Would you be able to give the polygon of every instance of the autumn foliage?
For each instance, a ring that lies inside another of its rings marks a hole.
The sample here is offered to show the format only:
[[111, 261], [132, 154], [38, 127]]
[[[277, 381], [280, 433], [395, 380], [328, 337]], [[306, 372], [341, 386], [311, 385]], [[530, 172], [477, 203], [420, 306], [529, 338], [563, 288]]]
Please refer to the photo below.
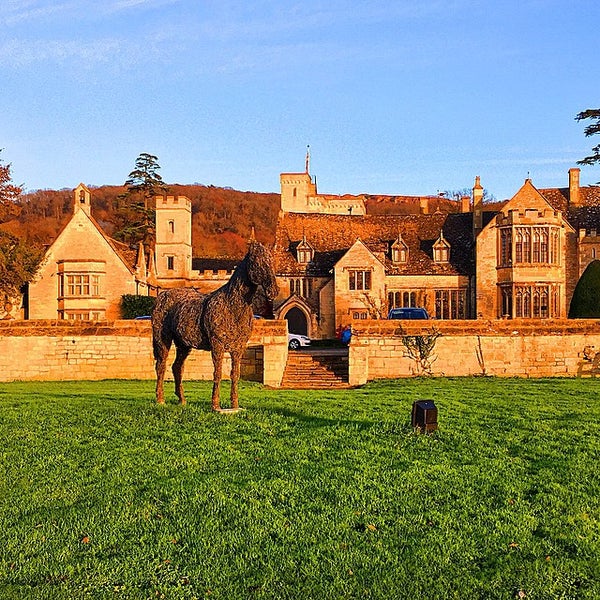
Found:
[[[273, 242], [280, 202], [278, 193], [263, 193], [245, 192], [212, 186], [169, 184], [169, 195], [185, 195], [192, 201], [192, 239], [194, 255], [208, 257], [225, 256], [240, 257], [245, 254], [248, 240], [254, 227], [257, 240], [269, 244]], [[23, 239], [44, 244], [50, 244], [73, 213], [73, 191], [69, 189], [56, 190], [38, 190], [23, 194], [16, 200], [0, 205], [0, 231], [4, 231]], [[126, 188], [122, 186], [90, 187], [92, 194], [92, 215], [108, 235], [115, 236], [127, 226], [129, 219], [125, 196]], [[135, 244], [138, 240], [131, 238], [124, 241]]]

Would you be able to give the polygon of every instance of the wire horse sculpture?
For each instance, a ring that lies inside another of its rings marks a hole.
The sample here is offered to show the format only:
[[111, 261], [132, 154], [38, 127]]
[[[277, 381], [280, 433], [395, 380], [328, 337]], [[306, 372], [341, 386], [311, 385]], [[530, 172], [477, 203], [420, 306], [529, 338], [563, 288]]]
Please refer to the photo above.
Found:
[[156, 386], [156, 399], [158, 403], [165, 403], [163, 385], [168, 356], [172, 343], [176, 345], [176, 357], [172, 367], [175, 383], [175, 393], [182, 405], [186, 403], [182, 382], [185, 361], [192, 349], [207, 350], [211, 352], [214, 369], [213, 374], [212, 409], [220, 412], [220, 384], [222, 376], [222, 363], [225, 352], [229, 352], [231, 359], [231, 382], [230, 403], [232, 411], [238, 409], [238, 386], [241, 360], [252, 330], [253, 318], [252, 301], [260, 285], [270, 301], [278, 295], [278, 290], [271, 252], [262, 244], [252, 241], [245, 257], [235, 270], [227, 283], [207, 296], [189, 288], [180, 288], [163, 291], [159, 294], [152, 316], [153, 349], [157, 379]]

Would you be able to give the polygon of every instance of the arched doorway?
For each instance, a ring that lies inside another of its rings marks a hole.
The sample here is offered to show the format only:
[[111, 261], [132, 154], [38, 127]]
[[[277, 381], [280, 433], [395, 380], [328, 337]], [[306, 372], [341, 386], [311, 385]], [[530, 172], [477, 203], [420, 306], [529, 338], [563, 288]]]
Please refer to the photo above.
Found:
[[293, 307], [286, 313], [284, 317], [288, 324], [288, 332], [293, 333], [304, 335], [308, 335], [308, 327], [307, 320], [306, 316], [303, 311], [296, 307]]

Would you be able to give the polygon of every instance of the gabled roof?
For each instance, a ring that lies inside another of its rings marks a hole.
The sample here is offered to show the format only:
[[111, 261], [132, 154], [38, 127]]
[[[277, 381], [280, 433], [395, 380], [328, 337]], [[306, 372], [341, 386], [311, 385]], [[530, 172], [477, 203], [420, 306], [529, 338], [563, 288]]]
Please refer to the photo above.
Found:
[[50, 252], [52, 248], [71, 225], [74, 218], [80, 214], [87, 219], [111, 248], [117, 256], [131, 273], [134, 274], [137, 260], [138, 251], [125, 244], [114, 239], [109, 236], [92, 216], [83, 211], [76, 211], [71, 217], [63, 226], [58, 233], [54, 240], [47, 248], [46, 253]]
[[[277, 272], [282, 275], [300, 275], [327, 276], [335, 264], [359, 238], [371, 252], [382, 259], [389, 274], [472, 274], [474, 267], [472, 252], [472, 215], [468, 213], [413, 215], [362, 216], [283, 213], [278, 221], [274, 254]], [[304, 235], [316, 252], [313, 261], [307, 265], [298, 264], [292, 251], [293, 245], [302, 239]], [[450, 263], [436, 264], [433, 260], [432, 247], [442, 232], [452, 247]], [[389, 249], [400, 233], [409, 248], [409, 261], [405, 264], [392, 264]]]
[[443, 229], [442, 229], [439, 236], [433, 245], [434, 248], [439, 247], [451, 248], [451, 244], [448, 241], [444, 236], [443, 231]]
[[[91, 191], [81, 182], [74, 190], [74, 210], [72, 215], [59, 231], [52, 243], [47, 246], [46, 254], [52, 251], [53, 247], [71, 226], [75, 218], [86, 219], [94, 228], [109, 246], [115, 255], [138, 281], [146, 281], [151, 284], [155, 279], [155, 269], [153, 257], [153, 252], [149, 252], [147, 258], [141, 243], [134, 248], [109, 236], [101, 226], [90, 213], [89, 204]], [[83, 208], [79, 203], [81, 193], [85, 195], [85, 205]]]
[[502, 212], [510, 211], [511, 204], [519, 202], [522, 206], [525, 199], [527, 208], [538, 208], [544, 206], [538, 202], [542, 199], [553, 209], [561, 212], [565, 220], [574, 230], [583, 229], [589, 230], [596, 228], [600, 229], [600, 186], [588, 186], [579, 188], [579, 201], [577, 206], [571, 206], [569, 188], [554, 188], [536, 189], [529, 179], [524, 184], [511, 200], [502, 207]]
[[[92, 216], [85, 214], [88, 218], [124, 264], [132, 274], [136, 274], [136, 268], [138, 268], [139, 247], [134, 249], [129, 245], [119, 241], [109, 236]], [[150, 256], [146, 259], [144, 255], [146, 271], [144, 275], [150, 277], [154, 275], [155, 268]], [[153, 253], [151, 251], [149, 255]]]
[[298, 242], [296, 246], [296, 249], [308, 249], [312, 250], [313, 249], [309, 242], [307, 241], [305, 237], [303, 237], [303, 239]]
[[[358, 249], [359, 256], [365, 253], [360, 251], [362, 249], [366, 250], [373, 260], [380, 262], [385, 268], [385, 255], [388, 251], [392, 243], [372, 243], [370, 246], [366, 244], [359, 238], [357, 238], [350, 248], [349, 247], [341, 258], [340, 256], [339, 262], [348, 257], [356, 256], [356, 252]], [[351, 258], [351, 259], [354, 264], [357, 258]]]
[[408, 249], [407, 245], [402, 238], [401, 231], [400, 233], [399, 231], [398, 236], [391, 246], [394, 248], [398, 247], [400, 248], [404, 248]]
[[555, 210], [563, 210], [553, 206], [550, 202], [532, 183], [530, 179], [526, 179], [524, 183], [521, 187], [508, 202], [502, 207], [501, 212], [507, 213], [516, 205], [522, 208], [542, 210], [552, 208]]

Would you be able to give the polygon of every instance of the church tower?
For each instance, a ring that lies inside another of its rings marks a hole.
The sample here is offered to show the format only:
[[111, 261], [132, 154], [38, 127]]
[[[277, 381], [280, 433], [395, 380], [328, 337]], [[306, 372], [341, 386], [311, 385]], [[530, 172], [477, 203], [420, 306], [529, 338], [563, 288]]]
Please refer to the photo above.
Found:
[[174, 285], [183, 285], [190, 278], [192, 267], [191, 202], [186, 196], [156, 196], [156, 227], [155, 260], [156, 271], [159, 284]]
[[284, 212], [291, 212], [302, 213], [311, 212], [309, 208], [309, 198], [317, 195], [317, 187], [310, 174], [310, 152], [308, 147], [306, 157], [304, 173], [280, 173], [281, 199], [281, 210]]

